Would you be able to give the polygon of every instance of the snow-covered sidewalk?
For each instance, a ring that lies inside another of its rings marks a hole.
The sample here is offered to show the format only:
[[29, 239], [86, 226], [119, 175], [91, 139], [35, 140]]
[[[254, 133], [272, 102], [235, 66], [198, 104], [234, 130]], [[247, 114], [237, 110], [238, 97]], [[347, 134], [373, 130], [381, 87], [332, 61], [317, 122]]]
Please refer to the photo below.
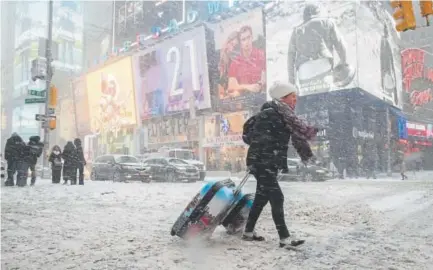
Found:
[[[217, 229], [210, 243], [190, 244], [170, 235], [171, 226], [180, 213], [202, 184], [138, 183], [86, 182], [85, 186], [50, 185], [50, 181], [40, 180], [35, 187], [1, 187], [2, 229], [2, 269], [412, 269], [431, 269], [433, 259], [433, 181], [332, 181], [320, 183], [281, 183], [286, 199], [286, 219], [291, 230], [307, 240], [302, 252], [282, 250], [277, 247], [277, 236], [270, 213], [270, 207], [266, 207], [256, 228], [266, 236], [267, 241], [261, 243], [243, 242], [237, 237], [226, 235], [223, 229]], [[255, 180], [245, 186], [246, 191], [254, 191]]]

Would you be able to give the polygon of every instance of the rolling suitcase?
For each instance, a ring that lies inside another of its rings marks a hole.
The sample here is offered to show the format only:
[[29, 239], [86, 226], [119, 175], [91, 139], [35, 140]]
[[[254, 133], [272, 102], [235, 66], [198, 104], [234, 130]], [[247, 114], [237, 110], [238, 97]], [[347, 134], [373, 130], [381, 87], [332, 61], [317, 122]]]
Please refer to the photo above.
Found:
[[222, 225], [226, 228], [228, 234], [235, 234], [241, 232], [244, 228], [246, 224], [248, 217], [254, 201], [254, 194], [250, 193], [251, 194], [240, 194], [238, 199], [235, 203], [232, 210], [227, 213], [227, 217], [222, 221]]
[[200, 235], [205, 236], [210, 236], [218, 225], [222, 223], [226, 224], [226, 228], [237, 228], [242, 224], [237, 221], [238, 226], [234, 226], [231, 221], [235, 219], [244, 207], [236, 208], [239, 202], [243, 202], [242, 198], [245, 197], [240, 190], [249, 178], [248, 172], [237, 187], [233, 181], [229, 179], [221, 181], [207, 183], [192, 200], [187, 206], [176, 221], [171, 230], [171, 235], [174, 236], [176, 235], [182, 238], [187, 239]]

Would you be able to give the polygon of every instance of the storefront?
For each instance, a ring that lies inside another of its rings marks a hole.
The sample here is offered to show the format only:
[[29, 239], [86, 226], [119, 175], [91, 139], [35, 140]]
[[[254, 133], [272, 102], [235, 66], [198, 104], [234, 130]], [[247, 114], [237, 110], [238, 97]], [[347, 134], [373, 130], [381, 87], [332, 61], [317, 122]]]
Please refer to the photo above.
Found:
[[[175, 116], [155, 118], [144, 121], [142, 126], [146, 127], [143, 132], [140, 139], [143, 143], [141, 151], [155, 151], [162, 147], [177, 148], [187, 148], [193, 150], [197, 155], [199, 151], [200, 118], [191, 119], [188, 114], [180, 114]], [[148, 132], [145, 135], [144, 132]]]
[[425, 157], [431, 157], [433, 153], [433, 144], [432, 129], [432, 125], [408, 121], [406, 125], [408, 137], [399, 141], [405, 150], [405, 154], [407, 161], [409, 169], [415, 168], [417, 163], [421, 164], [424, 169], [433, 169], [433, 161]]
[[204, 125], [205, 135], [203, 141], [203, 146], [205, 153], [206, 167], [210, 170], [222, 170], [236, 172], [245, 171], [245, 159], [247, 152], [247, 145], [243, 142], [242, 137], [243, 125], [250, 115], [247, 111], [242, 111], [233, 113], [219, 114], [205, 116], [205, 127]]
[[[310, 124], [319, 127], [323, 129], [314, 140], [310, 143], [315, 156], [319, 158], [323, 163], [329, 167], [335, 166], [339, 171], [345, 171], [348, 176], [356, 176], [363, 173], [362, 162], [364, 158], [373, 158], [376, 164], [376, 168], [382, 171], [386, 170], [387, 153], [386, 149], [387, 139], [387, 124], [386, 111], [389, 105], [382, 101], [357, 89], [344, 90], [344, 91], [300, 97], [297, 108], [298, 114]], [[289, 155], [297, 156], [293, 148], [289, 151]], [[393, 132], [397, 135], [397, 131]]]

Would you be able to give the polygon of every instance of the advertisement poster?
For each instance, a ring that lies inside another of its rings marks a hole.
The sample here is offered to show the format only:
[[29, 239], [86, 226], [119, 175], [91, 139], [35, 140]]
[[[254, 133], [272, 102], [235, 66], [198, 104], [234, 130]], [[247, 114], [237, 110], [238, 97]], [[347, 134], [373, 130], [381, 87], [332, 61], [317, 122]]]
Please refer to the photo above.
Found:
[[428, 131], [427, 129], [427, 125], [419, 123], [411, 122], [407, 122], [406, 124], [408, 135], [411, 136], [427, 138], [428, 137], [427, 135]]
[[356, 6], [355, 15], [356, 13], [357, 56], [358, 74], [358, 86], [365, 91], [394, 106], [400, 108], [403, 106], [402, 95], [402, 80], [401, 57], [399, 45], [400, 41], [400, 34], [396, 31], [393, 16], [387, 11], [390, 3], [381, 1], [360, 1]]
[[402, 51], [401, 56], [403, 73], [404, 105], [403, 111], [415, 117], [426, 118], [433, 118], [433, 55], [421, 49], [411, 48]]
[[276, 81], [287, 81], [297, 86], [299, 90], [299, 95], [303, 96], [359, 87], [375, 96], [396, 106], [401, 106], [400, 98], [401, 88], [397, 82], [401, 80], [401, 71], [399, 67], [399, 55], [397, 45], [398, 35], [394, 29], [392, 18], [383, 5], [387, 4], [379, 1], [360, 1], [356, 2], [340, 1], [322, 1], [318, 2], [296, 1], [288, 1], [280, 4], [277, 8], [279, 12], [273, 12], [268, 15], [266, 27], [267, 39], [267, 67], [268, 85]]
[[261, 8], [257, 10], [242, 14], [215, 24], [207, 23], [207, 27], [213, 32], [215, 48], [215, 53], [210, 61], [218, 66], [218, 71], [217, 82], [213, 84], [217, 87], [212, 91], [217, 94], [219, 98], [219, 111], [236, 110], [241, 110], [249, 106], [254, 107], [262, 104], [266, 99], [266, 46], [263, 22], [263, 14]]
[[74, 110], [77, 128], [78, 136], [83, 137], [87, 135], [91, 134], [90, 120], [89, 113], [89, 109], [88, 94], [86, 84], [86, 80], [84, 76], [79, 77], [72, 82], [73, 91], [74, 99], [74, 106], [75, 106]]
[[250, 114], [246, 111], [242, 111], [240, 112], [230, 113], [207, 116], [205, 119], [205, 137], [203, 145], [205, 147], [210, 147], [231, 146], [238, 145], [243, 146], [245, 145], [242, 139], [243, 125], [248, 118]]
[[89, 110], [89, 114], [92, 132], [114, 131], [126, 126], [136, 125], [136, 110], [134, 96], [134, 87], [132, 70], [131, 57], [127, 57], [120, 60], [91, 73], [87, 74], [87, 81]]
[[135, 75], [136, 97], [140, 119], [147, 119], [152, 117], [179, 113], [189, 110], [192, 104], [196, 110], [207, 109], [211, 107], [210, 100], [208, 66], [205, 39], [205, 31], [203, 27], [198, 27], [182, 33], [157, 45], [156, 49], [144, 51], [134, 57], [133, 62]]

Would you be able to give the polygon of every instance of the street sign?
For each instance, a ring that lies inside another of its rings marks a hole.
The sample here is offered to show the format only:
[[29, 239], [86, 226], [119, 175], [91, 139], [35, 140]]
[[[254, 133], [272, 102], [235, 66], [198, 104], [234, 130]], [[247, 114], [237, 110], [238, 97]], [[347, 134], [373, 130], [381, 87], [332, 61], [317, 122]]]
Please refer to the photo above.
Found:
[[35, 116], [35, 120], [38, 121], [45, 121], [46, 117], [45, 119], [45, 115], [37, 114]]
[[28, 92], [28, 94], [32, 96], [45, 97], [46, 93], [46, 90], [39, 91], [37, 90], [33, 90], [29, 89]]
[[45, 115], [41, 114], [36, 114], [35, 116], [35, 120], [38, 121], [46, 121], [48, 119], [52, 120], [56, 119], [56, 116], [52, 115], [47, 117]]
[[44, 98], [27, 98], [29, 99], [25, 99], [25, 104], [30, 104], [41, 103], [45, 103], [46, 101], [46, 99]]

